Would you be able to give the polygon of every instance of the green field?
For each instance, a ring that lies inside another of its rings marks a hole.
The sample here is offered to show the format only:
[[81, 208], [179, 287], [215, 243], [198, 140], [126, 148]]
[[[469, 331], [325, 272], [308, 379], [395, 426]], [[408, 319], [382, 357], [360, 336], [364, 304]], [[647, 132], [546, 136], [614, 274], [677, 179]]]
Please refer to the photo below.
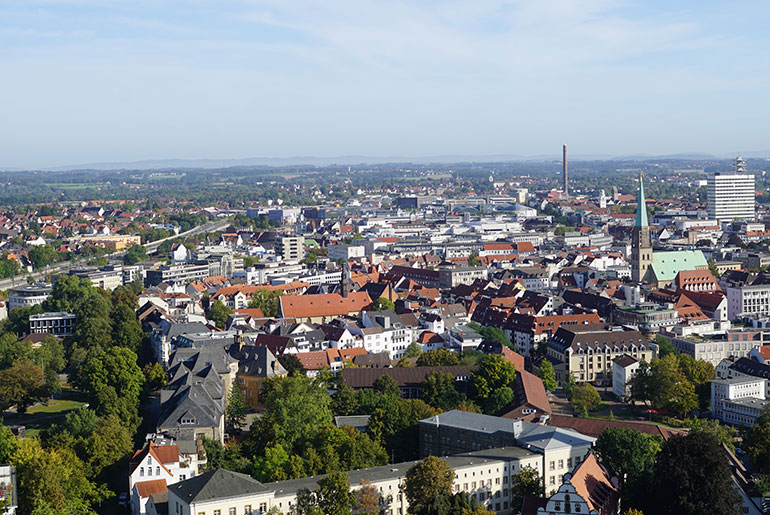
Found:
[[86, 404], [85, 397], [81, 394], [69, 391], [65, 391], [58, 398], [32, 406], [24, 414], [10, 413], [5, 413], [1, 415], [4, 425], [23, 425], [26, 429], [26, 437], [36, 436], [40, 431], [49, 427], [54, 424], [61, 423], [68, 412], [78, 409]]

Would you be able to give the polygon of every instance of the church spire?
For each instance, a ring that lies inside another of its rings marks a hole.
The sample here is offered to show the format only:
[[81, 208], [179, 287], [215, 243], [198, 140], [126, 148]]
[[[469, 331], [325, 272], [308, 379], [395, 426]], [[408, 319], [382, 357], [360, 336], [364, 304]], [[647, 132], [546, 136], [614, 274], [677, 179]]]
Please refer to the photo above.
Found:
[[639, 189], [637, 205], [637, 210], [635, 224], [636, 227], [648, 227], [649, 225], [648, 221], [645, 197], [644, 192], [643, 179], [640, 173], [639, 180]]

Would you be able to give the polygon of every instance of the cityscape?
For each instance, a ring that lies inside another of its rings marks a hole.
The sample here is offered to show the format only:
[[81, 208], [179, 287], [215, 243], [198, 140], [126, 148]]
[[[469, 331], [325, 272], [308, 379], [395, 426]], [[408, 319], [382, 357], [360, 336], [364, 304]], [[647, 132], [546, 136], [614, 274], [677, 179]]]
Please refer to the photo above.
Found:
[[767, 6], [757, 2], [673, 6], [636, 2], [485, 2], [423, 3], [191, 1], [118, 3], [33, 0], [27, 6], [0, 2], [0, 63], [9, 74], [0, 89], [9, 101], [0, 127], [6, 144], [0, 163], [0, 515], [704, 515], [770, 515], [770, 153], [767, 140]]

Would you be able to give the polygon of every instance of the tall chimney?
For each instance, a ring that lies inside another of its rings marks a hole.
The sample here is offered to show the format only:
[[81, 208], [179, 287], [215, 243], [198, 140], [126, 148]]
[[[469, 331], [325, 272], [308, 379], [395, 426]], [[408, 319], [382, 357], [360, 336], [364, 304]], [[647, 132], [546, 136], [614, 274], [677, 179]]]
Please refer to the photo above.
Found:
[[563, 191], [565, 196], [569, 194], [568, 187], [568, 179], [567, 156], [567, 148], [566, 143], [563, 147]]

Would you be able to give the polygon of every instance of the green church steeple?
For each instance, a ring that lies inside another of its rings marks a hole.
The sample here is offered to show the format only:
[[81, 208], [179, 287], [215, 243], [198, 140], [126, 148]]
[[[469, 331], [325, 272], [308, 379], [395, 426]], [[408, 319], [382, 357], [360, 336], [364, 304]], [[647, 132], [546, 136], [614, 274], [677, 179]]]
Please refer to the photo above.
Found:
[[639, 184], [638, 201], [636, 217], [635, 224], [636, 227], [649, 227], [644, 191], [643, 180], [640, 173], [639, 180]]

